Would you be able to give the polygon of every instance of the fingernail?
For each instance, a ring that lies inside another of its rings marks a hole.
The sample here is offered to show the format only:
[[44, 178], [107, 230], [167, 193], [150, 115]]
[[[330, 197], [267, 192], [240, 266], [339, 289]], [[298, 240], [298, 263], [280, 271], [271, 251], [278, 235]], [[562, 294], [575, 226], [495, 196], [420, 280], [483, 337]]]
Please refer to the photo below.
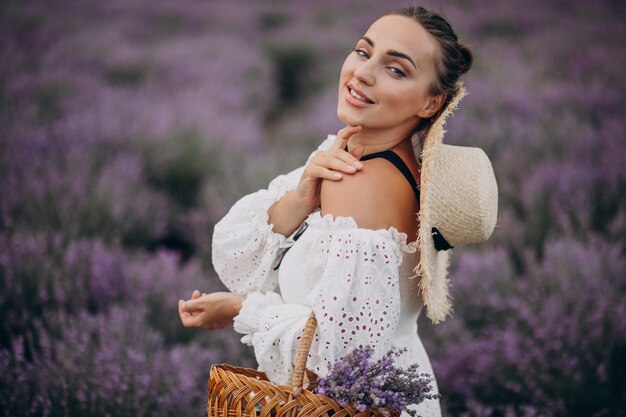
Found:
[[333, 177], [339, 179], [341, 178], [341, 174], [337, 173], [336, 173], [332, 176], [335, 176]]
[[355, 161], [354, 164], [357, 168], [363, 168], [363, 164], [359, 161]]
[[346, 167], [349, 171], [353, 172], [356, 171], [357, 168], [354, 166], [350, 165], [346, 165]]

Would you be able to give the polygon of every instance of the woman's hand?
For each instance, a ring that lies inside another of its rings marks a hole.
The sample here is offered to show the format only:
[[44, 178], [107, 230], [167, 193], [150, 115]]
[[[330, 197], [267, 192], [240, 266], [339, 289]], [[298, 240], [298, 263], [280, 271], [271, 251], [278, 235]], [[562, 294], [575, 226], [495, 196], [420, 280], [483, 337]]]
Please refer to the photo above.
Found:
[[297, 188], [288, 192], [268, 209], [268, 223], [273, 225], [273, 231], [288, 237], [297, 229], [310, 213], [320, 206], [321, 200], [321, 188], [322, 180], [327, 179], [334, 181], [340, 180], [344, 174], [353, 174], [361, 170], [364, 166], [359, 161], [365, 149], [362, 145], [356, 145], [348, 153], [344, 149], [350, 137], [361, 130], [361, 126], [348, 126], [337, 133], [335, 141], [329, 150], [319, 150], [315, 152], [305, 167]]
[[329, 150], [320, 150], [316, 152], [305, 167], [304, 171], [297, 188], [295, 191], [298, 201], [304, 206], [307, 213], [311, 212], [320, 205], [320, 193], [322, 180], [325, 179], [336, 181], [341, 180], [343, 174], [353, 174], [361, 170], [364, 166], [359, 161], [365, 148], [361, 145], [355, 145], [351, 151], [347, 153], [344, 149], [350, 137], [361, 130], [361, 126], [347, 126], [337, 133], [335, 141]]
[[204, 328], [212, 330], [221, 329], [232, 326], [234, 317], [238, 315], [245, 296], [226, 292], [217, 292], [209, 294], [201, 294], [197, 290], [193, 292], [191, 299], [186, 301], [181, 299], [178, 306], [180, 319], [184, 327], [197, 328]]

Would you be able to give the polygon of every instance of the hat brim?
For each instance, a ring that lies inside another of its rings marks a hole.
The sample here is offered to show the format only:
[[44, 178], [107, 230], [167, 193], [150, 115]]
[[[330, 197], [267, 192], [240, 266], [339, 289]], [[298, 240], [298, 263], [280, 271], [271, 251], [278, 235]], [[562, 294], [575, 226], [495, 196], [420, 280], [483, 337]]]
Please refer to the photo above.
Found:
[[435, 248], [432, 236], [432, 229], [431, 210], [434, 210], [432, 199], [433, 192], [429, 178], [433, 170], [433, 156], [438, 146], [442, 144], [445, 132], [444, 127], [447, 119], [458, 106], [459, 101], [468, 93], [463, 84], [444, 110], [433, 123], [429, 129], [423, 144], [420, 180], [420, 204], [418, 216], [419, 220], [418, 242], [419, 248], [419, 262], [414, 271], [419, 279], [419, 291], [427, 308], [426, 315], [434, 324], [444, 321], [446, 317], [452, 313], [452, 299], [449, 294], [449, 281], [447, 277], [449, 262], [449, 251], [440, 251]]

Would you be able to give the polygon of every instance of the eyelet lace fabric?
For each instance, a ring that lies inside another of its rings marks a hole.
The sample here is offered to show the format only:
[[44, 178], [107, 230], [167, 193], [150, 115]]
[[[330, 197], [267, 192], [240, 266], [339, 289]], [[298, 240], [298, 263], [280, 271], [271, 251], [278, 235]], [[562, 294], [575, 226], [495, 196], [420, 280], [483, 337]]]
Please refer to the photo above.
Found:
[[[240, 199], [216, 226], [213, 237], [213, 264], [220, 278], [230, 291], [247, 295], [239, 315], [234, 319], [234, 329], [243, 335], [242, 342], [253, 346], [259, 367], [274, 383], [289, 384], [302, 331], [311, 311], [315, 312], [318, 324], [307, 362], [307, 367], [322, 377], [328, 374], [332, 364], [355, 348], [366, 345], [374, 346], [375, 357], [381, 356], [391, 347], [407, 347], [408, 351], [399, 359], [401, 367], [418, 363], [422, 372], [433, 373], [427, 354], [418, 335], [417, 322], [423, 303], [417, 294], [418, 278], [411, 279], [418, 257], [417, 242], [407, 242], [407, 235], [393, 228], [376, 230], [359, 228], [352, 217], [322, 216], [319, 211], [311, 213], [305, 221], [309, 225], [297, 240], [274, 232], [268, 221], [267, 209], [288, 191], [295, 188], [303, 171], [303, 167], [274, 179], [267, 188]], [[442, 416], [438, 400], [428, 400], [413, 408], [423, 416]], [[327, 149], [335, 138], [330, 135], [318, 149]], [[278, 256], [284, 256], [277, 271], [273, 267]]]

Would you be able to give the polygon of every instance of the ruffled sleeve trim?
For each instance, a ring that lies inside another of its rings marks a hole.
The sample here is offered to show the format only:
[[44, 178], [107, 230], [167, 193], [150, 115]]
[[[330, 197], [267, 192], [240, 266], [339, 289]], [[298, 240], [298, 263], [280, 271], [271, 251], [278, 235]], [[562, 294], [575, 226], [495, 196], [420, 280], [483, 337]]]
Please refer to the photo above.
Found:
[[243, 302], [240, 312], [234, 319], [233, 327], [235, 331], [244, 335], [240, 341], [250, 346], [252, 345], [252, 334], [259, 329], [260, 314], [264, 309], [273, 305], [282, 303], [282, 299], [277, 293], [271, 292], [261, 293], [263, 292], [254, 292], [249, 294]]
[[274, 264], [281, 251], [293, 245], [295, 232], [288, 237], [280, 233], [274, 231], [274, 225], [269, 223], [269, 216], [268, 209], [296, 184], [303, 169], [298, 169], [287, 175], [283, 175], [278, 177], [270, 183], [269, 187], [243, 197], [233, 205], [227, 214], [214, 226], [212, 256], [213, 264], [218, 275], [222, 281], [231, 292], [244, 293], [259, 290], [274, 290], [277, 284], [277, 275], [273, 269]]
[[400, 250], [410, 254], [417, 252], [418, 248], [418, 241], [407, 242], [408, 238], [407, 234], [399, 231], [393, 226], [387, 229], [367, 229], [359, 227], [354, 219], [349, 216], [339, 216], [333, 217], [330, 213], [323, 216], [319, 210], [310, 214], [307, 221], [311, 226], [322, 229], [343, 230], [355, 230], [365, 234], [372, 233], [378, 234], [388, 238], [397, 244]]

